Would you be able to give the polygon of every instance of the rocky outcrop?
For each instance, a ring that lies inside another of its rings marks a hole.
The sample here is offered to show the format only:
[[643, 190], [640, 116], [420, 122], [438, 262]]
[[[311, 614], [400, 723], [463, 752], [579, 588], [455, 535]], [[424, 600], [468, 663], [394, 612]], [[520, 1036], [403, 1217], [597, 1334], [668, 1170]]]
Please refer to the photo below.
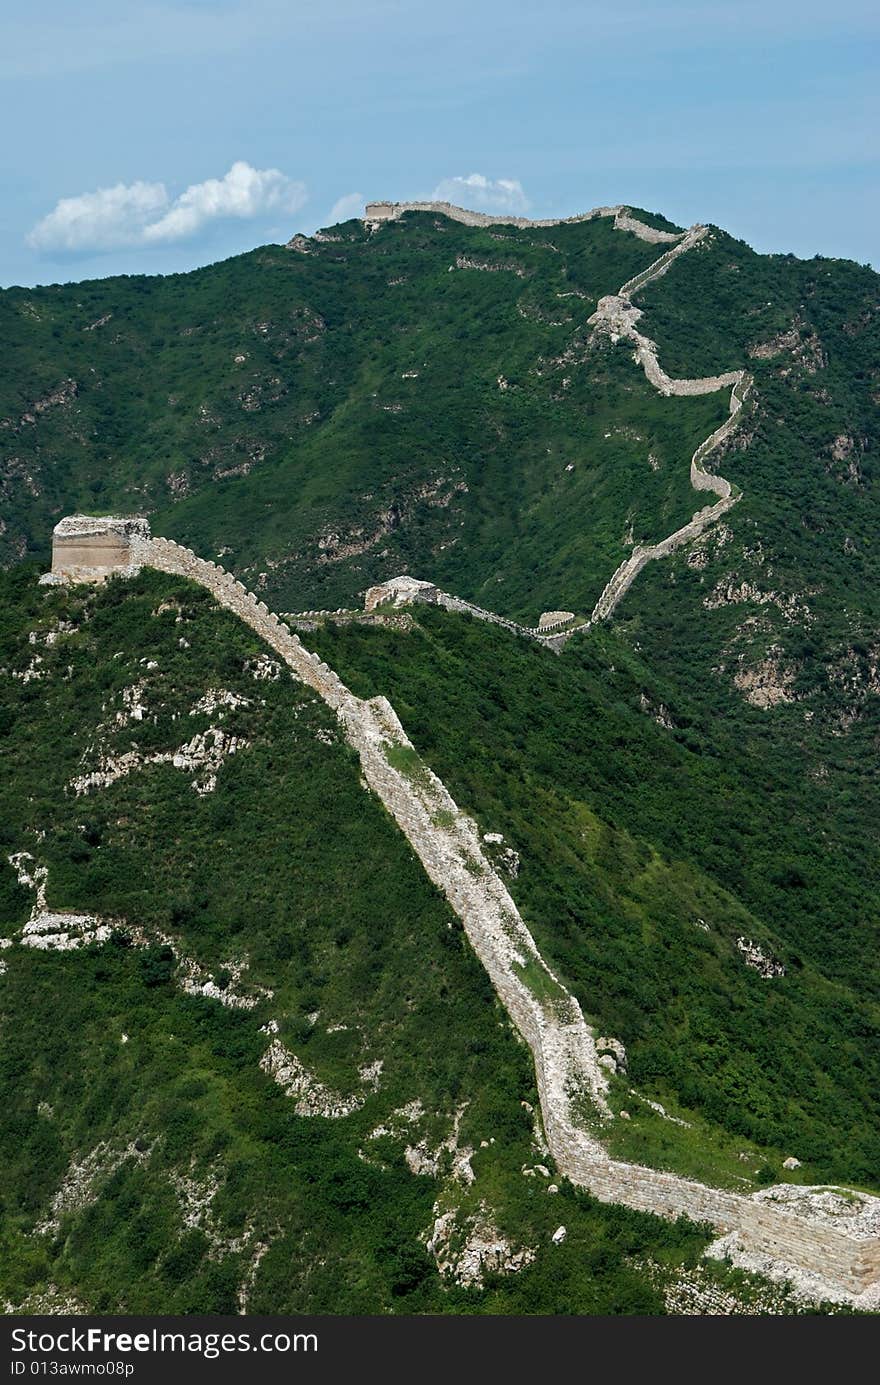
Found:
[[426, 1235], [426, 1249], [433, 1256], [440, 1274], [446, 1279], [464, 1287], [483, 1287], [485, 1274], [509, 1274], [519, 1272], [536, 1258], [536, 1249], [526, 1246], [515, 1246], [494, 1225], [488, 1205], [483, 1201], [471, 1214], [462, 1217], [455, 1208], [443, 1210], [435, 1203], [433, 1223]]
[[745, 937], [741, 936], [736, 939], [736, 946], [746, 965], [757, 972], [763, 979], [772, 979], [785, 975], [785, 967], [762, 949], [760, 945]]
[[364, 1096], [357, 1094], [345, 1095], [332, 1091], [307, 1069], [298, 1056], [290, 1051], [277, 1037], [273, 1037], [260, 1062], [261, 1069], [272, 1077], [288, 1096], [294, 1100], [294, 1108], [297, 1114], [304, 1116], [318, 1116], [331, 1119], [345, 1118], [362, 1107], [364, 1103]]
[[125, 1146], [114, 1147], [102, 1141], [84, 1157], [71, 1163], [60, 1186], [52, 1198], [49, 1215], [36, 1224], [35, 1230], [39, 1234], [51, 1235], [58, 1232], [63, 1216], [80, 1211], [97, 1200], [101, 1190], [115, 1170], [128, 1160], [141, 1163], [151, 1151], [149, 1146], [144, 1140], [136, 1140]]
[[206, 731], [197, 733], [175, 750], [143, 754], [136, 748], [117, 754], [107, 751], [100, 752], [94, 765], [71, 780], [69, 786], [77, 797], [108, 787], [116, 781], [145, 766], [169, 764], [178, 769], [196, 776], [191, 782], [196, 793], [202, 796], [212, 792], [216, 787], [218, 773], [227, 758], [248, 745], [247, 740], [229, 733], [221, 726], [209, 726]]
[[527, 272], [522, 266], [510, 261], [490, 261], [459, 253], [456, 257], [455, 264], [456, 269], [473, 270], [492, 273], [503, 272], [510, 272], [521, 278], [526, 277]]
[[36, 424], [41, 416], [51, 409], [68, 406], [78, 395], [79, 389], [77, 382], [71, 378], [66, 378], [44, 396], [32, 402], [16, 421], [11, 418], [0, 419], [0, 428], [10, 430], [16, 433], [29, 426]]
[[746, 663], [746, 655], [741, 655], [739, 665], [733, 676], [734, 685], [751, 705], [765, 710], [792, 703], [797, 699], [794, 687], [798, 670], [796, 666], [784, 663], [783, 652], [779, 646], [772, 644], [764, 658], [752, 663]]

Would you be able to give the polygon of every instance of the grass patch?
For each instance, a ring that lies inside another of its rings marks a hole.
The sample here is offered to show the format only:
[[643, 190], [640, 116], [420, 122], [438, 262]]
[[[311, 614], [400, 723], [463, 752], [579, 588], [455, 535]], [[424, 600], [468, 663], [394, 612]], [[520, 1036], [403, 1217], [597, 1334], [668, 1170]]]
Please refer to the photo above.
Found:
[[513, 969], [518, 977], [527, 987], [543, 1007], [555, 1011], [571, 1003], [565, 991], [540, 962], [533, 958], [528, 958], [525, 964], [513, 963]]
[[410, 746], [399, 744], [393, 744], [385, 747], [385, 755], [388, 762], [393, 768], [417, 784], [423, 785], [427, 784], [429, 777], [424, 762], [415, 750]]

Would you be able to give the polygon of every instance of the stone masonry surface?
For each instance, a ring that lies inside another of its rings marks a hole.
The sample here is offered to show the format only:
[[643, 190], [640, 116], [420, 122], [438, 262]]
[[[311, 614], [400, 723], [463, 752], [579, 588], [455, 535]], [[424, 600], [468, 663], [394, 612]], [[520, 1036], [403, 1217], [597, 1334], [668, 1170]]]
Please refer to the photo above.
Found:
[[[149, 537], [146, 523], [130, 532], [128, 572], [145, 565], [199, 583], [265, 640], [299, 679], [314, 690], [335, 711], [349, 743], [358, 752], [365, 780], [401, 828], [431, 880], [447, 897], [514, 1024], [532, 1051], [547, 1142], [561, 1172], [600, 1199], [669, 1217], [685, 1215], [733, 1235], [744, 1250], [764, 1257], [783, 1273], [812, 1273], [855, 1302], [880, 1279], [880, 1199], [848, 1190], [777, 1187], [749, 1196], [714, 1188], [669, 1173], [611, 1159], [578, 1118], [578, 1109], [586, 1097], [604, 1120], [609, 1118], [606, 1072], [598, 1060], [595, 1040], [578, 1004], [546, 964], [507, 889], [485, 855], [478, 826], [459, 809], [440, 780], [426, 765], [414, 761], [413, 748], [389, 702], [383, 696], [365, 700], [355, 697], [332, 669], [304, 647], [296, 634], [228, 572], [170, 540]], [[409, 752], [404, 761], [394, 753], [403, 749]]]
[[87, 580], [96, 581], [99, 576], [126, 570], [130, 560], [130, 542], [138, 536], [143, 537], [149, 532], [145, 522], [139, 518], [97, 517], [74, 515], [62, 519], [53, 530], [53, 549], [52, 572], [46, 577], [63, 580], [69, 578], [75, 579], [80, 568], [87, 574]]

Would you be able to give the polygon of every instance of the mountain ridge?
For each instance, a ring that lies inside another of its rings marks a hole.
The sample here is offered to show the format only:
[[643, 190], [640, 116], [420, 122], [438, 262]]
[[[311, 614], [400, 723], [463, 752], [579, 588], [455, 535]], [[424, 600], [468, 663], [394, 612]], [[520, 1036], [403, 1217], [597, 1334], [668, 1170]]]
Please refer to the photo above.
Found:
[[[302, 712], [264, 732], [238, 665], [183, 702], [191, 677], [171, 650], [166, 713], [151, 710], [153, 622], [181, 618], [179, 650], [188, 647], [197, 601], [180, 576], [195, 551], [209, 555], [198, 573], [224, 593], [277, 639], [276, 610], [297, 608], [315, 657], [295, 660], [312, 686], [339, 674], [387, 783], [427, 792], [436, 771], [452, 798], [427, 808], [426, 856], [460, 817], [537, 948], [507, 978], [538, 1010], [567, 993], [600, 1038], [598, 1077], [617, 1116], [605, 1133], [607, 1168], [660, 1170], [670, 1189], [701, 1186], [761, 1208], [779, 1183], [871, 1187], [877, 1144], [877, 848], [869, 827], [876, 809], [880, 636], [876, 574], [877, 276], [845, 262], [758, 256], [714, 227], [681, 231], [618, 207], [537, 228], [407, 208], [369, 224], [357, 220], [170, 281], [126, 280], [0, 294], [11, 367], [0, 386], [0, 481], [5, 594], [0, 753], [10, 766], [0, 895], [29, 938], [52, 938], [58, 910], [22, 901], [40, 871], [49, 870], [49, 900], [80, 917], [81, 945], [54, 965], [112, 975], [124, 1012], [136, 973], [101, 930], [122, 919], [129, 939], [154, 938], [142, 965], [149, 986], [183, 985], [187, 1002], [228, 1008], [250, 983], [230, 945], [239, 911], [259, 965], [253, 983], [273, 989], [252, 896], [271, 923], [286, 998], [245, 1045], [263, 1077], [288, 1095], [297, 1149], [301, 1120], [350, 1121], [329, 1162], [349, 1189], [370, 1132], [353, 1098], [389, 1130], [415, 1098], [389, 1070], [376, 1089], [323, 1052], [305, 1021], [319, 1007], [282, 960], [293, 947], [314, 994], [334, 992], [348, 964], [316, 916], [309, 939], [275, 915], [301, 876], [295, 857], [276, 896], [252, 885], [229, 824], [239, 814], [243, 844], [262, 817], [255, 766], [274, 784], [271, 746], [286, 746]], [[550, 1266], [526, 1192], [544, 1135], [502, 1176], [474, 1152], [469, 1184], [461, 1141], [489, 1150], [489, 1131], [438, 1096], [435, 1133], [388, 1152], [388, 1170], [458, 1169], [436, 1188], [430, 1234], [392, 1233], [409, 1301], [438, 1304], [458, 1233], [485, 1247], [509, 1240], [498, 1303], [511, 1303]], [[51, 1107], [34, 1128], [53, 1150], [41, 1192], [30, 1191], [14, 1150], [8, 1181], [18, 1303], [26, 1263], [55, 1264], [66, 1283], [87, 1283], [74, 1246], [100, 1215], [131, 1292], [163, 1295], [161, 1261], [178, 1234], [172, 1208], [163, 1212], [164, 1245], [139, 1279], [105, 1219], [117, 1184], [152, 1186], [164, 1155], [134, 1150], [131, 1120], [96, 1123], [123, 1163], [95, 1162], [95, 1204], [61, 1215], [67, 1249], [40, 1241], [49, 1203], [91, 1156], [59, 1085], [29, 1063], [21, 1130]], [[133, 576], [86, 597], [22, 588], [19, 558], [43, 553], [58, 514], [110, 510], [149, 515], [169, 576]], [[183, 842], [197, 841], [208, 812], [235, 866], [212, 923], [197, 904], [215, 867], [181, 857], [177, 898], [124, 884], [143, 875], [181, 770], [205, 811], [177, 803]], [[30, 766], [57, 737], [49, 708], [77, 735], [66, 682], [74, 678], [97, 709], [88, 742], [60, 753], [66, 776], [54, 805], [35, 787]], [[391, 616], [351, 614], [362, 592], [414, 571], [439, 599]], [[386, 1020], [371, 1015], [371, 1073], [381, 1032], [401, 1033], [399, 958], [384, 952]], [[26, 972], [46, 996], [62, 983], [13, 948], [3, 983], [17, 998]], [[306, 860], [345, 871], [304, 822]], [[425, 1196], [402, 1179], [399, 1197], [426, 1226]], [[366, 1245], [361, 1260], [385, 1304], [390, 1286]], [[211, 1279], [198, 1242], [186, 1293]], [[102, 628], [126, 658], [126, 686], [114, 674]], [[314, 795], [303, 797], [319, 839], [325, 814]], [[353, 859], [357, 918], [370, 891]], [[694, 515], [693, 488], [713, 490], [718, 501]], [[170, 1167], [186, 1181], [186, 1143], [176, 1143]], [[493, 1251], [467, 1250], [484, 1283]], [[486, 1077], [498, 1122], [509, 1099]], [[216, 1250], [240, 1286], [238, 1252]], [[87, 675], [81, 656], [86, 643], [104, 654]], [[234, 1089], [262, 1101], [243, 1067]], [[581, 1157], [553, 1140], [561, 1170]], [[183, 738], [167, 717], [200, 717]], [[81, 1017], [69, 1019], [72, 1046], [86, 1040]], [[576, 1197], [563, 1220], [586, 1229]], [[451, 1068], [470, 1072], [457, 1036]], [[536, 618], [550, 610], [561, 618], [545, 635]], [[218, 1154], [217, 1190], [234, 1167]], [[282, 800], [297, 818], [295, 777]], [[638, 1234], [657, 1246], [650, 1217]], [[565, 651], [551, 661], [534, 640]]]
[[[621, 1202], [636, 1209], [712, 1223], [727, 1238], [725, 1253], [737, 1252], [750, 1265], [756, 1255], [771, 1278], [792, 1279], [807, 1292], [871, 1307], [880, 1288], [880, 1199], [847, 1189], [770, 1187], [750, 1199], [671, 1174], [610, 1159], [585, 1126], [582, 1105], [589, 1099], [601, 1119], [609, 1120], [608, 1079], [598, 1063], [596, 1044], [576, 1001], [547, 966], [501, 880], [484, 853], [479, 832], [461, 812], [440, 780], [418, 757], [390, 703], [382, 696], [365, 702], [353, 697], [334, 671], [302, 643], [279, 618], [216, 563], [202, 561], [188, 549], [129, 524], [120, 571], [134, 575], [143, 565], [199, 583], [221, 604], [251, 626], [336, 713], [349, 743], [357, 750], [367, 784], [376, 793], [411, 844], [430, 878], [449, 900], [510, 1015], [533, 1053], [545, 1135], [559, 1171], [603, 1201]], [[80, 567], [75, 581], [107, 575], [104, 566]], [[65, 543], [76, 543], [77, 523], [75, 516], [63, 523]], [[100, 522], [85, 516], [81, 530], [91, 538]]]

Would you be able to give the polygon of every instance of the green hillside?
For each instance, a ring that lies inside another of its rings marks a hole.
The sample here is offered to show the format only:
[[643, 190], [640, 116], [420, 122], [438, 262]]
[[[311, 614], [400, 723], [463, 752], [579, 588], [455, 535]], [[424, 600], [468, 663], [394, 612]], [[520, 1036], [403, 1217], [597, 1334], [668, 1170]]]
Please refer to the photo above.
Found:
[[[727, 395], [663, 399], [631, 362], [627, 346], [590, 346], [587, 319], [599, 299], [656, 259], [659, 248], [601, 219], [551, 228], [469, 228], [435, 215], [415, 212], [370, 234], [352, 221], [292, 249], [270, 246], [187, 275], [117, 279], [0, 293], [0, 325], [8, 351], [0, 391], [0, 562], [47, 553], [51, 524], [71, 510], [147, 512], [157, 529], [223, 561], [279, 609], [347, 606], [373, 581], [407, 569], [503, 613], [533, 621], [542, 608], [588, 609], [633, 542], [655, 541], [685, 521], [696, 507], [686, 468], [694, 446], [726, 416]], [[704, 374], [746, 366], [755, 378], [748, 418], [715, 463], [745, 492], [734, 521], [738, 547], [761, 541], [778, 586], [814, 596], [826, 625], [845, 599], [850, 620], [876, 593], [878, 276], [846, 261], [759, 255], [715, 229], [636, 299], [669, 374]]]
[[[565, 1184], [548, 1196], [551, 1173], [522, 1175], [546, 1158], [533, 1135], [534, 1074], [458, 924], [383, 811], [360, 787], [358, 768], [324, 705], [270, 663], [257, 638], [191, 585], [152, 573], [98, 590], [38, 588], [33, 567], [3, 577], [0, 635], [0, 919], [11, 944], [0, 953], [0, 1302], [38, 1312], [46, 1303], [102, 1312], [663, 1312], [669, 1286], [687, 1282], [730, 1295], [734, 1307], [795, 1311], [782, 1295], [719, 1265], [695, 1268], [708, 1233], [598, 1204]], [[16, 942], [35, 904], [34, 890], [16, 880], [21, 867], [46, 870], [46, 906], [110, 920], [110, 937], [66, 952]], [[260, 1065], [273, 1032], [309, 1073], [312, 1098], [331, 1110], [356, 1098], [349, 1114], [305, 1114]], [[205, 769], [156, 760], [214, 727], [238, 739], [209, 788]], [[493, 1237], [522, 1260], [464, 1284], [456, 1259], [474, 1234]], [[115, 782], [77, 792], [73, 780], [123, 764]], [[451, 1211], [451, 1235], [436, 1254], [425, 1248], [434, 1222]], [[217, 986], [214, 996], [185, 991], [186, 979]], [[568, 1228], [564, 1245], [550, 1242], [560, 1223]]]
[[[613, 1135], [641, 1159], [735, 1186], [749, 1170], [737, 1158], [750, 1141], [779, 1178], [785, 1156], [802, 1160], [799, 1180], [877, 1185], [880, 1061], [876, 922], [880, 897], [874, 804], [876, 778], [862, 758], [878, 734], [876, 699], [870, 724], [821, 779], [810, 773], [797, 723], [768, 736], [765, 713], [727, 700], [722, 720], [717, 686], [712, 708], [657, 676], [627, 636], [592, 632], [571, 645], [561, 657], [467, 617], [426, 609], [411, 633], [330, 625], [310, 641], [360, 696], [388, 695], [414, 743], [462, 806], [517, 851], [520, 869], [509, 886], [544, 954], [577, 996], [598, 1031], [624, 1040], [630, 1077], [640, 1091], [699, 1122], [698, 1134], [685, 1136], [619, 1094], [634, 1120]], [[785, 975], [767, 979], [746, 965], [735, 941], [746, 936], [785, 967]], [[635, 1126], [651, 1126], [636, 1142]]]
[[331, 239], [309, 241], [307, 253], [271, 246], [195, 273], [164, 278], [126, 278], [0, 294], [0, 323], [10, 362], [0, 386], [0, 483], [8, 503], [0, 550], [7, 562], [29, 551], [44, 556], [53, 521], [72, 510], [149, 512], [156, 531], [216, 555], [280, 609], [346, 605], [365, 586], [408, 566], [467, 596], [528, 619], [563, 600], [588, 610], [633, 540], [654, 541], [687, 520], [694, 508], [687, 467], [696, 444], [726, 416], [726, 396], [664, 401], [629, 363], [624, 349], [586, 353], [586, 320], [598, 301], [656, 258], [658, 249], [602, 219], [548, 230], [473, 229], [427, 214], [414, 214], [370, 237], [356, 221], [334, 229]]
[[[717, 497], [690, 487], [693, 450], [729, 416], [730, 390], [675, 396], [652, 386], [626, 337], [590, 329], [593, 309], [664, 250], [601, 219], [549, 227], [467, 227], [435, 213], [411, 213], [372, 232], [357, 220], [181, 276], [124, 278], [0, 293], [6, 367], [0, 380], [0, 938], [0, 1296], [8, 1306], [72, 1302], [103, 1312], [663, 1312], [717, 1290], [736, 1311], [795, 1311], [781, 1291], [699, 1259], [709, 1231], [600, 1206], [558, 1177], [533, 1123], [534, 1072], [456, 918], [362, 778], [333, 716], [196, 586], [151, 571], [97, 588], [40, 588], [56, 520], [71, 512], [148, 514], [153, 530], [223, 564], [277, 612], [360, 607], [366, 586], [405, 572], [525, 624], [557, 608], [585, 616], [634, 546], [664, 539]], [[880, 298], [876, 273], [846, 261], [759, 255], [714, 226], [632, 299], [662, 367], [675, 380], [745, 369], [752, 380], [737, 429], [705, 461], [739, 497], [704, 533], [641, 572], [607, 622], [576, 634], [560, 654], [480, 620], [421, 605], [391, 621], [317, 620], [304, 639], [360, 697], [388, 696], [418, 752], [474, 821], [538, 946], [600, 1035], [626, 1047], [610, 1087], [612, 1153], [745, 1192], [782, 1180], [880, 1189], [880, 859], [876, 829], [880, 719]], [[497, 1241], [497, 1265], [469, 1283], [466, 1266]], [[54, 927], [85, 946], [28, 946]]]

